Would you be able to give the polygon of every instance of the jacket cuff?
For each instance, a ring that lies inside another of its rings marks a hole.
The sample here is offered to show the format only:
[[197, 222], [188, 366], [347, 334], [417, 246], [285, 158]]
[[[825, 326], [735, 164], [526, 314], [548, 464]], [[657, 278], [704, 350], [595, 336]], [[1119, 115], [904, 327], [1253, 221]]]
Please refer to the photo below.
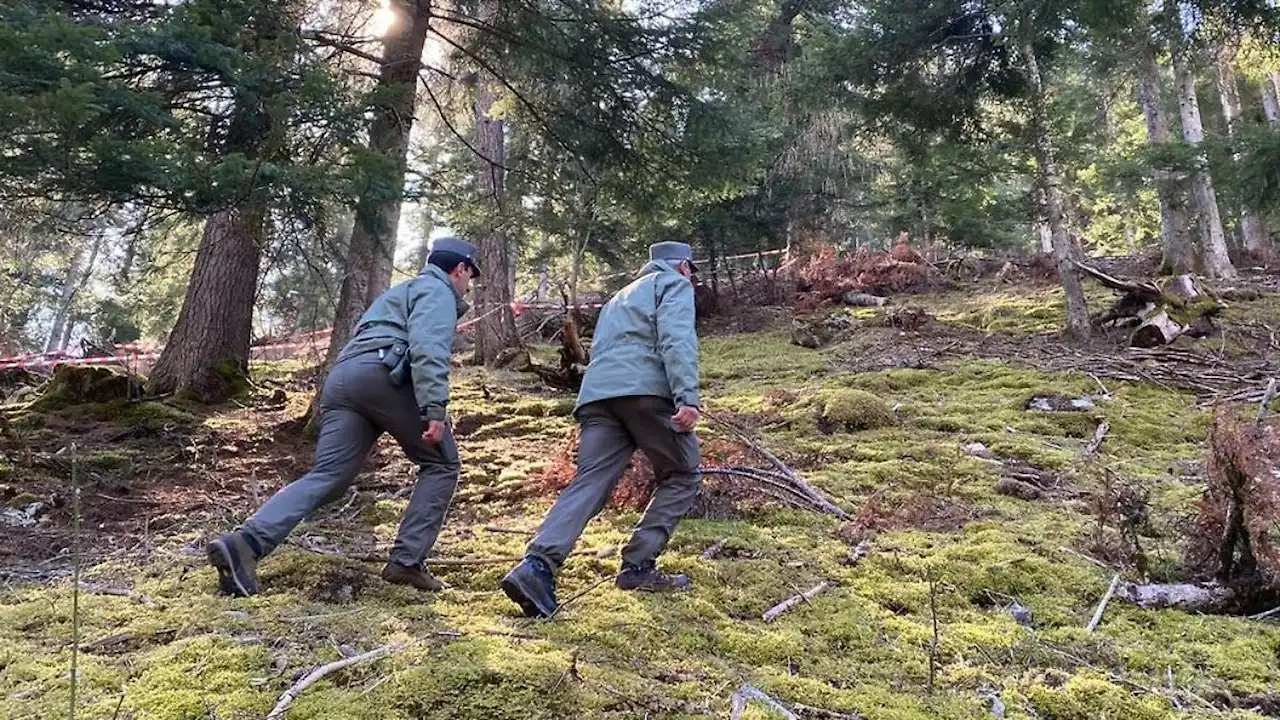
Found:
[[694, 393], [690, 393], [682, 395], [676, 399], [676, 403], [677, 407], [694, 407], [701, 410], [701, 403], [698, 394]]
[[432, 404], [420, 408], [421, 417], [425, 420], [430, 421], [444, 421], [446, 418], [446, 411], [443, 405]]

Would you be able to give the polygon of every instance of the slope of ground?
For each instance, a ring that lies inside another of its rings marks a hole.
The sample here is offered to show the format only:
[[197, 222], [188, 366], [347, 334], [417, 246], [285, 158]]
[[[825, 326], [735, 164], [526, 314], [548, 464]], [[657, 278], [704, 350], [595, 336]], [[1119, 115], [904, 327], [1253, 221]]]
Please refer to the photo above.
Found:
[[[453, 409], [464, 463], [463, 480], [435, 556], [475, 563], [435, 568], [450, 587], [437, 597], [383, 584], [376, 575], [411, 486], [413, 468], [384, 440], [351, 491], [304, 524], [260, 569], [265, 594], [248, 600], [215, 596], [215, 576], [203, 561], [202, 542], [244, 519], [261, 500], [306, 469], [312, 450], [289, 430], [309, 395], [292, 367], [258, 367], [259, 399], [213, 412], [160, 402], [90, 406], [13, 417], [6, 431], [0, 478], [9, 507], [47, 506], [41, 523], [5, 529], [0, 545], [0, 718], [64, 716], [70, 706], [72, 649], [78, 636], [78, 718], [265, 718], [286, 689], [316, 666], [390, 644], [404, 645], [392, 654], [333, 673], [304, 691], [289, 709], [289, 718], [634, 718], [729, 717], [733, 693], [750, 684], [806, 717], [953, 718], [1057, 718], [1260, 717], [1280, 707], [1280, 628], [1263, 621], [1140, 609], [1114, 600], [1093, 633], [1084, 630], [1116, 569], [1130, 571], [1138, 555], [1154, 580], [1183, 577], [1182, 544], [1204, 486], [1202, 458], [1210, 417], [1194, 393], [1146, 381], [1114, 380], [1028, 361], [1017, 345], [1057, 322], [1060, 304], [1050, 291], [1005, 291], [918, 299], [944, 322], [920, 335], [868, 327], [819, 352], [791, 345], [787, 328], [705, 338], [703, 373], [710, 410], [740, 420], [856, 519], [849, 522], [792, 509], [757, 508], [731, 519], [684, 521], [662, 562], [693, 577], [695, 589], [675, 596], [629, 595], [607, 583], [637, 512], [608, 510], [590, 526], [561, 579], [561, 600], [574, 598], [554, 621], [526, 621], [496, 587], [551, 501], [538, 478], [564, 450], [572, 401], [517, 375], [458, 368]], [[869, 391], [891, 410], [889, 422], [858, 432], [825, 416], [851, 390]], [[1094, 406], [1078, 413], [1027, 410], [1034, 396], [1089, 397]], [[995, 489], [1011, 467], [1039, 480], [1035, 500], [1013, 497]], [[1145, 523], [1132, 523], [1103, 510], [1118, 492], [1143, 499]], [[825, 581], [830, 587], [767, 623], [761, 617], [769, 607]], [[1266, 297], [1232, 311], [1264, 320], [1277, 303]], [[975, 330], [1005, 351], [975, 352], [965, 339]], [[1083, 451], [1104, 419], [1111, 428], [1095, 455]], [[752, 702], [743, 718], [783, 717], [765, 703]], [[79, 554], [84, 591], [73, 597], [71, 560]], [[74, 535], [73, 485], [80, 487], [80, 535]], [[722, 434], [708, 423], [704, 445]]]

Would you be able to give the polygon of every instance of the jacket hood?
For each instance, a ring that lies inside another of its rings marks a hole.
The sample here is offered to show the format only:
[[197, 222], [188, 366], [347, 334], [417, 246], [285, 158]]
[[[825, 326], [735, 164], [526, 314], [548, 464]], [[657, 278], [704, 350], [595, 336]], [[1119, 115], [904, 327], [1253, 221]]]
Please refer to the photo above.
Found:
[[654, 272], [673, 272], [678, 273], [674, 264], [664, 260], [651, 260], [644, 265], [638, 275], [645, 275]]

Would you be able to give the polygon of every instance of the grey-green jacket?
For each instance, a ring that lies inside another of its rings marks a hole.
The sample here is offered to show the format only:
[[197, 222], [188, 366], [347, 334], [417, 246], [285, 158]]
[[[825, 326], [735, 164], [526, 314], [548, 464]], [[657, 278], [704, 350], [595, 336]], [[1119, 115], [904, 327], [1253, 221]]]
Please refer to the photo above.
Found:
[[596, 327], [591, 347], [591, 360], [585, 374], [575, 410], [591, 402], [625, 396], [648, 395], [669, 398], [678, 406], [700, 406], [699, 389], [698, 346], [693, 284], [665, 261], [652, 261], [642, 269], [641, 276], [616, 294], [603, 309]]
[[430, 264], [422, 274], [391, 288], [376, 299], [360, 319], [355, 334], [339, 355], [338, 361], [369, 351], [390, 347], [398, 343], [407, 344], [414, 392], [422, 417], [429, 420], [445, 420], [449, 394], [449, 371], [457, 320], [467, 312], [468, 305], [453, 286], [445, 272]]

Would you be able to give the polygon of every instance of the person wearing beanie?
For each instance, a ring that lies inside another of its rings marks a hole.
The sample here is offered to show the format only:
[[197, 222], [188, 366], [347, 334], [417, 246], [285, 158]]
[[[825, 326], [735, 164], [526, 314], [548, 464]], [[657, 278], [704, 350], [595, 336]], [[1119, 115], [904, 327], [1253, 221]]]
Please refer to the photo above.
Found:
[[685, 575], [669, 575], [658, 570], [655, 563], [681, 518], [690, 510], [700, 488], [700, 450], [694, 430], [700, 418], [698, 350], [690, 245], [667, 241], [650, 247], [650, 262], [642, 269], [640, 277], [616, 294], [603, 308], [594, 334], [590, 361], [573, 411], [581, 427], [576, 477], [561, 493], [526, 550], [526, 556], [500, 583], [505, 593], [530, 617], [549, 617], [556, 612], [555, 577], [586, 525], [605, 505], [637, 447], [644, 452], [652, 464], [656, 486], [648, 506], [622, 553], [622, 566], [615, 585], [624, 590], [659, 591], [687, 589], [691, 583]]
[[447, 419], [450, 361], [457, 320], [469, 309], [463, 298], [478, 273], [475, 246], [460, 237], [441, 237], [431, 242], [427, 261], [419, 275], [384, 292], [368, 307], [328, 376], [320, 396], [320, 429], [312, 471], [279, 490], [237, 530], [220, 536], [206, 547], [208, 560], [218, 573], [220, 592], [244, 597], [258, 593], [257, 563], [276, 548], [299, 522], [320, 506], [342, 497], [380, 435], [391, 433], [408, 458], [419, 466], [416, 483], [382, 576], [387, 582], [438, 592], [444, 586], [424, 568], [423, 561], [437, 539], [459, 478], [460, 466], [457, 449]]

